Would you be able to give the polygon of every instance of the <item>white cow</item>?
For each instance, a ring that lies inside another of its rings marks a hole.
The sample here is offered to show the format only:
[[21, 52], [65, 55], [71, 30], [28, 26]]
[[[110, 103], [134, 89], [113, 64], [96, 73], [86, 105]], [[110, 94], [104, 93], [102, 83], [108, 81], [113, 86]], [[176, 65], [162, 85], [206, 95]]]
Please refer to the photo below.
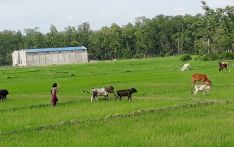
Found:
[[204, 96], [206, 92], [210, 91], [211, 87], [208, 85], [195, 85], [192, 93], [195, 95], [198, 93], [196, 92], [203, 92], [203, 94]]
[[187, 64], [184, 64], [182, 68], [179, 70], [183, 71], [190, 70], [191, 69], [191, 65], [189, 63], [185, 63]]

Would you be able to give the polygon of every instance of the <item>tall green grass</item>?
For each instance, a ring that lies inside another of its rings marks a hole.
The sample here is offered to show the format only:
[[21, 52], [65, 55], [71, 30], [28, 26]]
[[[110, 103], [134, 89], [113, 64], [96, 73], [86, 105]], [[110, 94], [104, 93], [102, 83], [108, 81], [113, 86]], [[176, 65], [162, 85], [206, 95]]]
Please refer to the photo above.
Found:
[[[62, 145], [75, 143], [75, 144], [95, 146], [103, 145], [108, 146], [112, 145], [129, 146], [155, 146], [155, 144], [173, 146], [180, 146], [195, 145], [196, 135], [192, 135], [189, 140], [195, 139], [191, 144], [187, 141], [183, 140], [178, 134], [180, 130], [170, 130], [170, 125], [183, 128], [178, 124], [173, 124], [172, 118], [176, 119], [176, 116], [166, 116], [170, 113], [165, 113], [159, 114], [165, 117], [165, 124], [160, 126], [165, 130], [166, 136], [156, 137], [157, 133], [152, 133], [156, 140], [155, 143], [147, 132], [150, 131], [161, 132], [157, 126], [160, 122], [157, 117], [151, 114], [134, 118], [120, 120], [120, 127], [117, 126], [119, 121], [103, 122], [97, 122], [80, 126], [62, 126], [58, 128], [39, 131], [32, 130], [42, 126], [55, 125], [62, 122], [75, 119], [80, 120], [85, 120], [99, 118], [118, 113], [128, 113], [139, 109], [167, 107], [177, 104], [192, 103], [202, 101], [233, 101], [232, 91], [234, 87], [234, 76], [232, 72], [225, 71], [221, 72], [218, 71], [218, 62], [212, 61], [206, 62], [194, 61], [190, 61], [193, 70], [182, 72], [179, 71], [179, 67], [183, 64], [178, 57], [166, 57], [164, 58], [154, 58], [144, 59], [122, 60], [113, 62], [107, 61], [94, 63], [39, 67], [30, 67], [16, 68], [10, 67], [0, 68], [0, 89], [8, 89], [10, 93], [7, 100], [0, 103], [0, 125], [0, 131], [5, 132], [19, 131], [15, 135], [18, 135], [16, 141], [8, 145], [13, 145], [19, 142], [22, 146], [30, 144], [19, 141], [20, 139], [25, 140], [30, 137], [36, 143], [41, 142], [42, 146], [55, 142]], [[110, 101], [105, 101], [102, 97], [98, 102], [90, 103], [90, 95], [82, 91], [88, 91], [94, 87], [100, 87], [112, 85], [116, 90], [134, 87], [139, 91], [133, 97], [133, 101], [129, 101], [125, 98], [123, 101], [115, 100], [113, 94]], [[192, 86], [191, 75], [194, 73], [202, 73], [207, 74], [212, 83], [212, 90], [206, 95], [199, 94], [195, 96], [191, 95]], [[59, 101], [58, 105], [54, 108], [50, 105], [50, 91], [51, 87], [54, 82], [58, 82], [60, 90], [58, 94]], [[14, 135], [5, 135], [0, 135], [3, 140], [2, 144], [7, 145], [8, 138], [15, 137]], [[227, 106], [214, 106], [219, 111], [225, 112]], [[188, 121], [185, 125], [190, 125], [194, 129], [196, 123], [192, 121]], [[192, 110], [183, 114], [185, 118], [189, 115], [197, 112]], [[209, 111], [210, 115], [216, 117], [215, 111], [209, 107]], [[152, 130], [148, 127], [144, 128], [139, 122], [148, 124], [152, 127]], [[45, 141], [50, 135], [55, 136], [54, 141]], [[206, 108], [196, 108], [198, 114], [206, 110]], [[148, 137], [138, 136], [139, 132], [145, 132]], [[59, 136], [63, 138], [68, 135], [70, 140], [59, 140]], [[200, 121], [201, 118], [192, 115], [192, 119]], [[204, 143], [197, 143], [202, 146], [210, 140], [204, 140]], [[214, 129], [212, 128], [205, 128], [209, 126], [204, 126], [204, 130]], [[109, 139], [104, 134], [109, 131]], [[136, 129], [131, 126], [129, 131], [126, 127], [134, 125]], [[77, 134], [74, 130], [82, 130]], [[132, 136], [128, 135], [132, 128]], [[212, 146], [211, 141], [207, 146]], [[224, 146], [224, 141], [219, 143]], [[114, 134], [120, 133], [119, 137]], [[125, 128], [126, 132], [120, 129]], [[104, 135], [103, 137], [98, 138], [100, 135]], [[89, 143], [92, 137], [93, 142]], [[181, 110], [181, 114], [186, 110]], [[183, 121], [178, 118], [178, 122]], [[226, 119], [222, 123], [227, 123]], [[231, 139], [233, 134], [229, 134]], [[131, 137], [136, 138], [131, 141]], [[174, 136], [177, 140], [173, 141]], [[226, 131], [230, 128], [226, 127]], [[60, 133], [64, 130], [64, 134]], [[169, 139], [168, 143], [165, 139]], [[156, 125], [151, 126], [151, 123]], [[154, 118], [152, 121], [150, 117]]]
[[183, 108], [171, 111], [171, 110], [160, 111], [158, 112], [148, 113], [141, 115], [129, 117], [100, 120], [79, 124], [59, 126], [54, 128], [41, 129], [37, 131], [33, 130], [25, 130], [19, 133], [7, 135], [0, 135], [1, 140], [0, 144], [4, 146], [68, 146], [114, 146], [208, 146], [212, 147], [217, 146], [233, 146], [234, 144], [233, 140], [234, 136], [233, 129], [234, 125], [233, 121], [234, 117], [233, 104], [218, 104], [218, 105], [199, 107]]

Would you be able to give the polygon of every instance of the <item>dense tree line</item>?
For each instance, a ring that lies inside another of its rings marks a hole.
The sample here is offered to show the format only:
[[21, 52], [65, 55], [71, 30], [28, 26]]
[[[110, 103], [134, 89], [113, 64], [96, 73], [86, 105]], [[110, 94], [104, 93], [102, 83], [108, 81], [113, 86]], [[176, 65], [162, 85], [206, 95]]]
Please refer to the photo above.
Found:
[[88, 48], [89, 58], [92, 60], [104, 60], [118, 58], [139, 58], [149, 56], [161, 56], [187, 53], [192, 54], [208, 54], [212, 53], [217, 54], [223, 52], [234, 52], [234, 6], [228, 6], [224, 8], [212, 9], [203, 0], [202, 3], [204, 14], [197, 14], [196, 16], [186, 15], [169, 16], [159, 15], [151, 19], [144, 17], [138, 17], [133, 24], [131, 23], [123, 26], [119, 26], [114, 23], [109, 27], [103, 27], [99, 30], [95, 31], [91, 30], [89, 23], [85, 22], [77, 27], [69, 26], [64, 29], [64, 31], [59, 32], [54, 25], [51, 25], [49, 32], [45, 34], [41, 33], [38, 28], [29, 29], [25, 29], [23, 33], [19, 31], [13, 31], [7, 30], [0, 32], [0, 65], [11, 65], [11, 54], [13, 50], [18, 49], [59, 47], [76, 46], [80, 46], [82, 45]]

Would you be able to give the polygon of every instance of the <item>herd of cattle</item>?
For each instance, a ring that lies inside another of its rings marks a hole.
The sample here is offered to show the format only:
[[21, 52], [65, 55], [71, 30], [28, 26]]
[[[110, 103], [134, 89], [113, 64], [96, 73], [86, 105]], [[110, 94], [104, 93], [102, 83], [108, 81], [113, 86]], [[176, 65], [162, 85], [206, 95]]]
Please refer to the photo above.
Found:
[[[108, 100], [110, 99], [109, 94], [109, 93], [113, 93], [116, 99], [122, 100], [122, 97], [128, 97], [128, 100], [132, 100], [132, 94], [137, 93], [137, 92], [136, 88], [133, 88], [121, 90], [117, 90], [116, 94], [115, 95], [115, 90], [113, 86], [109, 86], [107, 87], [99, 88], [95, 88], [91, 89], [91, 95], [92, 94], [91, 99], [91, 103], [92, 103], [94, 98], [97, 102], [98, 100], [98, 96], [104, 96], [104, 98]], [[208, 78], [206, 74], [193, 74], [192, 77], [193, 88], [192, 92], [195, 96], [198, 92], [203, 92], [203, 95], [211, 89], [211, 82]], [[9, 93], [7, 89], [3, 89], [1, 90], [0, 91], [0, 101], [2, 101], [5, 99], [7, 99], [7, 96]], [[221, 71], [224, 69], [229, 70], [230, 73], [230, 69], [228, 69], [229, 64], [227, 63], [229, 62], [219, 62], [219, 71]], [[182, 71], [191, 70], [191, 66], [189, 63], [185, 63], [180, 70]], [[198, 85], [194, 85], [197, 81], [201, 81], [203, 84]], [[85, 92], [90, 93], [89, 91], [82, 91]]]
[[[206, 92], [210, 91], [211, 87], [211, 82], [208, 78], [206, 74], [193, 74], [192, 76], [193, 90], [192, 92], [195, 96], [197, 93], [198, 92], [203, 92], [203, 94], [204, 96]], [[230, 69], [228, 69], [229, 63], [227, 62], [219, 62], [219, 71], [223, 71], [225, 69], [229, 71], [230, 73]], [[191, 70], [191, 65], [188, 63], [187, 63], [182, 66], [183, 67], [179, 69], [182, 71]], [[201, 81], [204, 83], [201, 85], [193, 85], [197, 82], [195, 81]]]

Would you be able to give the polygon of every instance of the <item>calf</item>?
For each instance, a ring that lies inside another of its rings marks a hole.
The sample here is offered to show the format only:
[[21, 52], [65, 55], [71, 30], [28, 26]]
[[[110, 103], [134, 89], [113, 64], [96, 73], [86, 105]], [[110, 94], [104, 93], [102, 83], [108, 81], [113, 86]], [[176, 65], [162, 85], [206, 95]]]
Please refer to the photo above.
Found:
[[134, 88], [132, 88], [130, 89], [118, 90], [117, 93], [117, 98], [118, 96], [119, 100], [122, 100], [122, 96], [123, 97], [127, 96], [129, 101], [130, 98], [132, 100], [131, 96], [133, 93], [137, 93], [137, 90]]
[[98, 96], [103, 96], [107, 99], [108, 98], [109, 100], [109, 95], [107, 94], [112, 93], [114, 93], [114, 87], [112, 86], [107, 86], [109, 87], [97, 88], [93, 88], [92, 91], [91, 104], [93, 100], [94, 99], [98, 100]]
[[203, 94], [204, 96], [206, 92], [210, 91], [211, 87], [208, 85], [204, 85], [206, 84], [202, 85], [195, 85], [193, 91], [192, 92], [195, 96], [197, 93], [198, 92], [203, 92]]
[[4, 89], [0, 90], [0, 100], [3, 101], [5, 99], [7, 99], [7, 95], [9, 94], [8, 90]]

